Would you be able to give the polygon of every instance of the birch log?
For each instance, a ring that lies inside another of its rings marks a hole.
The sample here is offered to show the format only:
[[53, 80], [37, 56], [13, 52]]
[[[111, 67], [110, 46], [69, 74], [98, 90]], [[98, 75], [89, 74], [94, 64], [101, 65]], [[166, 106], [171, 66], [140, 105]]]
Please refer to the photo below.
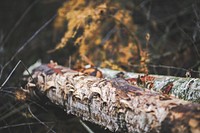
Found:
[[35, 70], [27, 85], [28, 90], [38, 97], [46, 97], [53, 103], [58, 105], [64, 109], [67, 114], [72, 114], [85, 120], [97, 124], [114, 132], [145, 133], [151, 132], [174, 133], [184, 133], [188, 132], [195, 133], [200, 132], [200, 105], [178, 99], [173, 97], [169, 97], [165, 95], [161, 95], [160, 93], [142, 89], [136, 86], [130, 85], [127, 81], [122, 78], [115, 78], [111, 79], [99, 78], [91, 76], [86, 76], [82, 73], [68, 69], [58, 65], [52, 64], [42, 65]]
[[[134, 84], [139, 86], [145, 89], [153, 90], [159, 92], [174, 96], [178, 98], [194, 102], [200, 103], [200, 79], [198, 78], [177, 77], [172, 76], [150, 75], [147, 76], [147, 75], [140, 73], [127, 72], [123, 72], [124, 74], [124, 78], [125, 78], [130, 81]], [[101, 68], [100, 70], [106, 78], [115, 78], [118, 73], [120, 73], [120, 71], [113, 70], [107, 69], [103, 69]], [[137, 82], [137, 79], [139, 76], [143, 78], [143, 84], [139, 85]]]

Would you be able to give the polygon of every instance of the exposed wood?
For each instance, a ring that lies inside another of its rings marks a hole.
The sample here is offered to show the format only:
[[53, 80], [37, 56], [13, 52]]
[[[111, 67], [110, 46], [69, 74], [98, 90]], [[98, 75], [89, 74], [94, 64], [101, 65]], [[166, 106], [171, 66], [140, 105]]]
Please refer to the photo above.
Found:
[[141, 133], [148, 132], [177, 133], [190, 132], [195, 133], [200, 132], [200, 105], [185, 101], [149, 90], [145, 90], [137, 86], [132, 86], [129, 82], [122, 78], [113, 78], [111, 79], [99, 78], [92, 76], [86, 76], [82, 73], [68, 69], [53, 63], [46, 65], [42, 65], [35, 70], [27, 85], [27, 89], [35, 96], [42, 98], [44, 97], [48, 97], [52, 103], [59, 105], [65, 110], [67, 114], [72, 114], [82, 118], [82, 119], [99, 125], [112, 131], [125, 132], [137, 132]]

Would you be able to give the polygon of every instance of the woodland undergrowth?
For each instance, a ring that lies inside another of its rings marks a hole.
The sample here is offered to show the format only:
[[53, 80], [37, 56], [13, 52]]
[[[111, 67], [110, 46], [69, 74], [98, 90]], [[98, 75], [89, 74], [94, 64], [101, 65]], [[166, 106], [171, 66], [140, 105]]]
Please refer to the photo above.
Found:
[[[67, 23], [67, 29], [63, 36], [61, 40], [54, 49], [48, 52], [54, 52], [64, 47], [68, 47], [68, 45], [73, 45], [75, 48], [74, 52], [70, 55], [72, 63], [75, 68], [81, 68], [88, 64], [83, 63], [84, 60], [88, 59], [94, 63], [89, 65], [94, 65], [105, 68], [105, 67], [120, 70], [124, 70], [129, 71], [134, 69], [128, 64], [138, 64], [140, 68], [136, 71], [143, 72], [147, 72], [147, 64], [149, 60], [148, 53], [145, 47], [143, 50], [140, 41], [135, 33], [137, 30], [137, 26], [133, 23], [132, 10], [134, 6], [133, 2], [129, 1], [125, 2], [113, 1], [88, 1], [76, 0], [74, 1], [65, 2], [62, 7], [58, 9], [58, 16], [55, 21], [54, 24], [55, 31], [58, 31], [63, 28], [66, 21]], [[147, 42], [150, 36], [147, 32]], [[82, 57], [82, 61], [80, 58], [77, 57]]]
[[[84, 0], [58, 1], [52, 0], [34, 1], [28, 0], [21, 2], [6, 1], [0, 1], [0, 6], [6, 6], [0, 9], [0, 16], [4, 16], [0, 20], [1, 27], [0, 28], [0, 82], [1, 86], [0, 91], [0, 132], [12, 133], [23, 132], [37, 133], [50, 132], [55, 132], [59, 133], [66, 132], [89, 132], [79, 119], [72, 116], [63, 117], [65, 112], [48, 103], [37, 103], [38, 99], [29, 99], [28, 102], [22, 90], [24, 83], [22, 73], [30, 66], [40, 59], [43, 63], [48, 62], [53, 59], [63, 65], [79, 70], [88, 64], [93, 67], [98, 67], [109, 68], [122, 71], [132, 71], [146, 73], [150, 73], [185, 76], [186, 71], [190, 71], [194, 77], [199, 77], [200, 73], [200, 44], [200, 12], [199, 8], [200, 4], [199, 0], [189, 1], [162, 1], [162, 2], [150, 0], [144, 1], [134, 1], [104, 0], [98, 1]], [[85, 123], [95, 132], [109, 132], [89, 123]]]

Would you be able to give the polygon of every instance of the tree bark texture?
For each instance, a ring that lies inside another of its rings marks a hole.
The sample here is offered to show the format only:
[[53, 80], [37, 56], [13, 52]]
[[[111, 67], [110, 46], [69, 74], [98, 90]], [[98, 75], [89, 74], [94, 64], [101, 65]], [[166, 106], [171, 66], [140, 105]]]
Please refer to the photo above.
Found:
[[[178, 98], [190, 101], [200, 103], [200, 79], [198, 78], [177, 77], [172, 76], [152, 75], [148, 75], [140, 73], [127, 72], [123, 72], [124, 76], [124, 78], [132, 84], [135, 85], [139, 86], [142, 88], [156, 91], [165, 94], [174, 96]], [[118, 73], [120, 73], [120, 71], [118, 71], [107, 69], [101, 69], [99, 70], [103, 73], [104, 77], [111, 78], [115, 78]], [[141, 83], [138, 83], [138, 77], [140, 77]]]
[[41, 97], [48, 97], [52, 103], [59, 105], [65, 110], [67, 114], [72, 114], [84, 120], [97, 124], [114, 132], [128, 132], [132, 133], [135, 132], [142, 133], [146, 132], [178, 133], [189, 132], [196, 133], [200, 131], [200, 105], [185, 101], [149, 90], [145, 90], [137, 86], [131, 84], [123, 78], [113, 78], [109, 79], [103, 78], [99, 78], [92, 76], [87, 76], [83, 73], [78, 72], [55, 64], [49, 64], [45, 65], [42, 65], [34, 70], [32, 77], [28, 80], [27, 88], [34, 96]]

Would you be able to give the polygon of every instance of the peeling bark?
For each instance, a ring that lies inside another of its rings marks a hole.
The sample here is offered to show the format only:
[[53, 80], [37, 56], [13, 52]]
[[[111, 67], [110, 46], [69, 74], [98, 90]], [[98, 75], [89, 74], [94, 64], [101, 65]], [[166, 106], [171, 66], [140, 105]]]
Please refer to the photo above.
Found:
[[[170, 76], [152, 75], [147, 75], [140, 73], [127, 72], [123, 72], [124, 74], [124, 78], [132, 83], [132, 84], [137, 85], [145, 89], [153, 90], [159, 92], [177, 97], [178, 98], [194, 102], [200, 103], [200, 79], [198, 78], [190, 78], [178, 77]], [[100, 69], [104, 76], [104, 77], [108, 78], [112, 78], [116, 77], [117, 73], [121, 72], [119, 71], [118, 71], [107, 69]], [[137, 82], [138, 76], [142, 77], [143, 79], [142, 84], [138, 84]]]
[[115, 78], [109, 79], [103, 78], [99, 78], [92, 76], [86, 76], [82, 73], [54, 64], [49, 64], [47, 65], [42, 65], [35, 70], [27, 85], [27, 89], [35, 95], [42, 98], [44, 96], [48, 97], [51, 102], [60, 106], [65, 110], [67, 114], [72, 114], [82, 118], [84, 120], [97, 124], [114, 132], [137, 132], [141, 133], [148, 132], [158, 132], [167, 133], [171, 132], [176, 133], [190, 132], [195, 133], [200, 131], [200, 104], [195, 104], [172, 97], [148, 90], [145, 90], [137, 86], [132, 85], [126, 80], [122, 78]]

